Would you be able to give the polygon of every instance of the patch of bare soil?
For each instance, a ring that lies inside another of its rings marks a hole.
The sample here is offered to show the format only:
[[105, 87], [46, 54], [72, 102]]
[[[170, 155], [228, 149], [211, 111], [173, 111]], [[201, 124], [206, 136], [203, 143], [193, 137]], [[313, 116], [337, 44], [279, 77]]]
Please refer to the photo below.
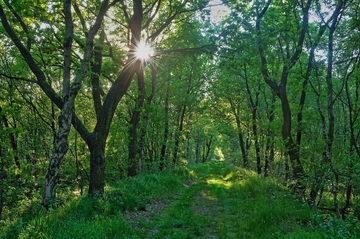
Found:
[[[171, 202], [166, 200], [155, 200], [155, 199], [146, 204], [145, 210], [127, 211], [123, 212], [124, 217], [129, 221], [131, 225], [137, 229], [142, 229], [139, 223], [143, 221], [143, 220], [147, 223], [151, 222], [152, 218], [157, 215], [160, 215], [163, 211]], [[183, 180], [183, 184], [187, 187], [189, 187], [196, 183], [196, 181], [192, 179], [185, 179], [187, 180]], [[173, 196], [176, 201], [178, 199], [182, 196], [174, 194]]]
[[146, 205], [145, 210], [129, 211], [124, 212], [124, 216], [130, 223], [134, 229], [135, 230], [142, 231], [149, 236], [146, 238], [151, 238], [151, 235], [155, 234], [157, 232], [157, 228], [152, 228], [150, 229], [143, 225], [143, 223], [150, 224], [153, 219], [156, 215], [160, 215], [163, 211], [169, 204], [169, 202], [165, 200], [153, 200], [147, 204]]
[[221, 212], [222, 208], [219, 204], [217, 198], [214, 198], [210, 196], [203, 191], [200, 191], [199, 194], [194, 197], [194, 202], [192, 206], [192, 209], [194, 213], [195, 214], [209, 218], [211, 221], [209, 225], [205, 228], [205, 232], [204, 238], [212, 239], [216, 239], [220, 237], [215, 233], [219, 230], [218, 222], [216, 220]]
[[153, 200], [147, 204], [146, 205], [145, 210], [129, 211], [124, 212], [124, 216], [134, 225], [138, 224], [140, 220], [145, 220], [147, 223], [150, 222], [153, 216], [161, 213], [163, 210], [168, 204], [168, 202], [164, 200]]

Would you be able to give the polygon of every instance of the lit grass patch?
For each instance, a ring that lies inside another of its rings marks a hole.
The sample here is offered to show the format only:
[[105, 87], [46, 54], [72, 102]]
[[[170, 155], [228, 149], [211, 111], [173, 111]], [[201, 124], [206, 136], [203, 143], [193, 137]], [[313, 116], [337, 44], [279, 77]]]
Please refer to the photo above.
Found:
[[218, 185], [221, 187], [226, 188], [224, 189], [228, 189], [232, 187], [233, 183], [231, 182], [223, 181], [225, 180], [210, 178], [212, 179], [208, 179], [206, 182], [211, 185], [211, 184]]

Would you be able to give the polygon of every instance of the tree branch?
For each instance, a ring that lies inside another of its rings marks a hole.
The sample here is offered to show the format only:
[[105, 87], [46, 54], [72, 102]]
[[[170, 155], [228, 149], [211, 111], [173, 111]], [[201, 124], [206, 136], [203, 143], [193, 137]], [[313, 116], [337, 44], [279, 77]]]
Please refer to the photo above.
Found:
[[27, 39], [27, 45], [26, 47], [29, 52], [31, 48], [31, 41], [29, 32], [28, 28], [20, 16], [15, 10], [9, 2], [9, 1], [6, 0], [4, 1], [6, 5], [10, 10], [20, 24], [22, 28], [26, 35]]

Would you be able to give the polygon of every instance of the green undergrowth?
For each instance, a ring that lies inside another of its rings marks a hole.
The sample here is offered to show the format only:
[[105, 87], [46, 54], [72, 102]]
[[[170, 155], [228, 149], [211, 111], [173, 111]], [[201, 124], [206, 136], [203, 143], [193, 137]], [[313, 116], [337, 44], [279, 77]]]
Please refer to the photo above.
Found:
[[[90, 198], [86, 196], [75, 197], [71, 200], [47, 211], [42, 208], [38, 202], [33, 202], [31, 206], [17, 219], [13, 219], [11, 223], [2, 221], [3, 226], [0, 230], [1, 238], [137, 238], [133, 229], [123, 215], [128, 211], [146, 210], [146, 204], [152, 200], [157, 199], [164, 199], [182, 187], [181, 178], [187, 177], [187, 169], [178, 169], [170, 172], [166, 172], [150, 174], [144, 174], [140, 176], [119, 181], [113, 185], [106, 186], [105, 195], [101, 198]], [[69, 195], [65, 195], [64, 198], [69, 198]]]
[[[274, 180], [259, 176], [255, 173], [224, 162], [218, 161], [184, 167], [171, 171], [143, 175], [119, 181], [111, 185], [107, 185], [105, 196], [101, 198], [75, 197], [46, 212], [38, 203], [34, 202], [20, 215], [10, 221], [3, 221], [0, 228], [1, 238], [155, 238], [225, 238], [302, 238], [359, 238], [360, 223], [352, 217], [346, 220], [337, 219], [331, 215], [324, 216], [307, 206]], [[162, 205], [157, 210], [153, 209], [156, 204]]]

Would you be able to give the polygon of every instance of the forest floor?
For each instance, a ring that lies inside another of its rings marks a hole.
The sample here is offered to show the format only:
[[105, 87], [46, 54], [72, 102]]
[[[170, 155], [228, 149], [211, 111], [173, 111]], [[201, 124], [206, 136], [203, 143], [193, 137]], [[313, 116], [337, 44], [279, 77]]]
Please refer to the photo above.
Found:
[[131, 211], [124, 214], [131, 225], [139, 234], [143, 233], [139, 238], [207, 238], [212, 239], [221, 238], [324, 238], [321, 233], [310, 225], [311, 217], [315, 214], [312, 210], [285, 189], [269, 181], [265, 182], [263, 178], [252, 172], [219, 162], [213, 162], [206, 165], [190, 167], [193, 178], [182, 180], [185, 189], [178, 193], [171, 194], [167, 200], [154, 200], [148, 203], [145, 211]]
[[324, 215], [312, 209], [274, 180], [260, 176], [254, 172], [246, 170], [229, 163], [216, 161], [203, 164], [191, 165], [181, 169], [163, 173], [145, 174], [138, 177], [120, 181], [112, 187], [108, 187], [105, 197], [100, 199], [93, 199], [86, 197], [75, 198], [61, 206], [48, 211], [43, 211], [33, 205], [26, 211], [0, 229], [1, 238], [106, 238], [190, 239], [202, 238], [206, 239], [277, 238], [312, 238], [358, 238], [360, 225], [358, 221], [352, 222], [336, 219], [330, 215]]

